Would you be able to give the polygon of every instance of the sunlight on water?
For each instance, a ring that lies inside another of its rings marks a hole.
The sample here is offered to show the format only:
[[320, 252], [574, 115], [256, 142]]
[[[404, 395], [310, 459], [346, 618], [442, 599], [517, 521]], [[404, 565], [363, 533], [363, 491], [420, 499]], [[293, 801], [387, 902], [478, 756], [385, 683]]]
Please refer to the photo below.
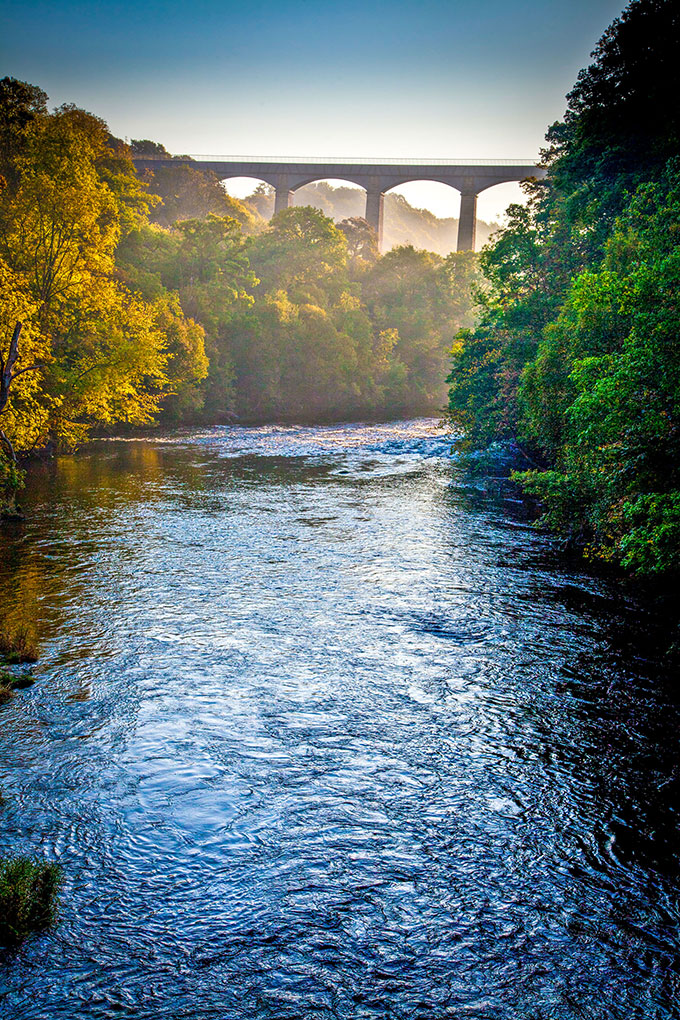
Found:
[[[175, 445], [201, 445], [226, 457], [257, 456], [306, 457], [332, 456], [341, 457], [371, 453], [390, 455], [399, 454], [416, 454], [420, 457], [450, 456], [453, 438], [437, 421], [429, 418], [382, 423], [345, 423], [322, 426], [281, 425], [209, 427], [203, 430], [177, 430], [165, 433], [160, 432], [154, 438], [156, 443]], [[128, 442], [140, 442], [137, 438]]]

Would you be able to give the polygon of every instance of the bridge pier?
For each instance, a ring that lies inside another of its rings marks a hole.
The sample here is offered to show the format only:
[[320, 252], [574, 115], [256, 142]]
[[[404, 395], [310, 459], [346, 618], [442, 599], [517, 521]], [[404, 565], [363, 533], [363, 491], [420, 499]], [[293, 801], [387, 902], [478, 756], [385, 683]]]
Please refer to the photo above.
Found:
[[383, 236], [384, 198], [384, 194], [379, 188], [373, 187], [367, 187], [365, 218], [369, 224], [375, 231], [377, 235], [378, 245], [378, 251], [382, 250]]
[[474, 251], [476, 238], [476, 220], [477, 194], [469, 192], [461, 192], [461, 200], [459, 224], [457, 243], [457, 251]]
[[289, 187], [288, 182], [275, 186], [275, 199], [274, 214], [290, 207], [293, 192]]

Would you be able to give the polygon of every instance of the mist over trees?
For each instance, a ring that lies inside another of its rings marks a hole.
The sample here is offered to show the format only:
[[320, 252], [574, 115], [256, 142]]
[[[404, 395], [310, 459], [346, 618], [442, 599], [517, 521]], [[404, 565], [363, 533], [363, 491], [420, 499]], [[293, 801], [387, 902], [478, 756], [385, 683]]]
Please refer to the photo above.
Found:
[[[384, 197], [384, 231], [383, 246], [386, 250], [405, 245], [437, 253], [445, 257], [456, 249], [458, 233], [458, 217], [440, 218], [428, 210], [413, 207], [403, 195], [389, 191]], [[363, 190], [346, 186], [334, 186], [325, 180], [300, 187], [292, 196], [292, 206], [309, 205], [319, 209], [336, 222], [351, 218], [364, 217], [365, 197]], [[274, 212], [274, 190], [265, 184], [259, 184], [251, 195], [243, 199], [243, 203], [268, 220]], [[499, 224], [477, 220], [477, 246], [486, 244], [492, 233], [498, 229]]]
[[680, 90], [680, 8], [668, 0], [634, 0], [605, 33], [569, 96], [565, 120], [550, 127], [543, 159], [548, 178], [529, 188], [530, 206], [511, 208], [509, 222], [480, 257], [486, 282], [477, 328], [459, 333], [454, 349], [449, 407], [451, 421], [466, 431], [468, 447], [482, 449], [495, 440], [519, 442], [534, 465], [520, 476], [527, 490], [541, 498], [546, 522], [591, 556], [621, 564], [643, 575], [680, 571], [680, 108], [676, 100]]
[[228, 196], [215, 175], [163, 159], [140, 177], [132, 161], [133, 154], [167, 155], [160, 144], [143, 139], [129, 146], [112, 136], [103, 120], [70, 104], [48, 113], [46, 95], [37, 87], [5, 77], [0, 83], [0, 373], [3, 387], [0, 414], [0, 485], [10, 493], [18, 482], [17, 456], [39, 451], [71, 451], [94, 431], [120, 424], [141, 427], [162, 418], [177, 423], [285, 418], [311, 420], [438, 411], [444, 401], [447, 358], [453, 332], [472, 323], [469, 291], [477, 269], [475, 255], [453, 253], [446, 257], [404, 245], [380, 257], [372, 229], [358, 216], [337, 223], [310, 205], [290, 208], [267, 222], [251, 207]]
[[470, 288], [476, 272], [475, 255], [453, 253], [447, 259], [406, 246], [379, 257], [373, 232], [364, 220], [350, 220], [337, 225], [312, 206], [285, 209], [250, 236], [235, 218], [209, 214], [206, 219], [179, 220], [170, 232], [150, 223], [130, 233], [118, 248], [120, 271], [129, 287], [151, 301], [175, 294], [184, 313], [202, 324], [210, 367], [206, 379], [190, 385], [165, 403], [165, 415], [177, 421], [224, 421], [232, 418], [324, 420], [338, 417], [436, 412], [445, 402], [445, 375], [451, 336], [460, 325], [471, 323]]
[[150, 210], [149, 221], [170, 228], [176, 221], [195, 218], [203, 219], [210, 213], [222, 216], [232, 216], [247, 230], [252, 232], [260, 222], [259, 214], [227, 193], [216, 174], [200, 170], [184, 163], [177, 164], [176, 160], [182, 157], [172, 157], [162, 144], [149, 140], [132, 140], [130, 144], [132, 157], [152, 157], [156, 162], [153, 171], [153, 191], [161, 200]]

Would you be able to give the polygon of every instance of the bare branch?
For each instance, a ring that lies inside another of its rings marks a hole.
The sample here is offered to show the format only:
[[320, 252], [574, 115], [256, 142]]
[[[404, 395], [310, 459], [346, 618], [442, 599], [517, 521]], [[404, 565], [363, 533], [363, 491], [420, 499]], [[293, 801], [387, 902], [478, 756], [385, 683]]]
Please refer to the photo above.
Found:
[[11, 461], [15, 464], [17, 463], [16, 453], [15, 452], [12, 443], [2, 429], [0, 429], [0, 441], [5, 447], [9, 455]]
[[45, 365], [38, 363], [33, 365], [25, 367], [13, 373], [13, 379], [15, 379], [19, 376], [27, 372], [36, 371], [41, 370]]

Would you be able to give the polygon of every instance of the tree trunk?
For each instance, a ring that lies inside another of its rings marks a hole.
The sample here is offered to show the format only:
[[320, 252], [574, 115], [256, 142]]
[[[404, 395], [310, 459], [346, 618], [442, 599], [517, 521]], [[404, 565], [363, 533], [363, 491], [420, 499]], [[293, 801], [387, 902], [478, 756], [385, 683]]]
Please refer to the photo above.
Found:
[[19, 340], [23, 323], [17, 322], [14, 328], [8, 351], [7, 359], [5, 360], [0, 351], [0, 414], [2, 414], [9, 399], [10, 388], [14, 373], [13, 372], [14, 366], [17, 360], [19, 351]]
[[[19, 340], [23, 323], [17, 322], [14, 328], [6, 360], [0, 351], [0, 415], [4, 410], [9, 399], [10, 389], [14, 373], [13, 370], [19, 355]], [[0, 442], [5, 448], [12, 463], [16, 465], [17, 460], [13, 445], [2, 429], [0, 429]]]

